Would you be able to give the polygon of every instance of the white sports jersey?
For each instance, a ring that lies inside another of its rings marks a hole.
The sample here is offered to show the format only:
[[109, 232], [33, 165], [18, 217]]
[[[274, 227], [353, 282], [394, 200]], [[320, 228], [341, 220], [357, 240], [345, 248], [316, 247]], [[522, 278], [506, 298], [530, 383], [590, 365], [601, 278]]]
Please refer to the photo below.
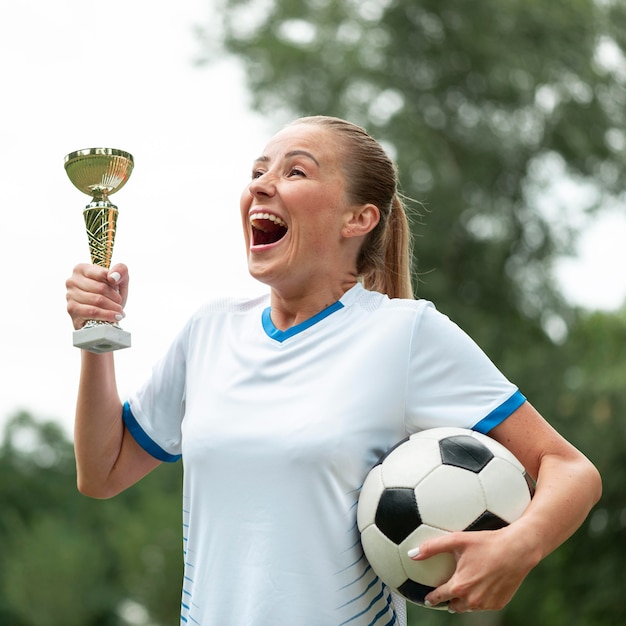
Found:
[[406, 623], [402, 610], [364, 558], [356, 522], [357, 499], [365, 476], [380, 455], [412, 431], [445, 425], [488, 431], [518, 408], [525, 400], [467, 335], [426, 301], [393, 300], [355, 285], [337, 302], [308, 321], [281, 332], [271, 321], [268, 296], [249, 301], [223, 301], [207, 305], [192, 317], [144, 387], [129, 399], [124, 412], [125, 422], [139, 443], [154, 456], [168, 462], [182, 456], [184, 467], [183, 521], [185, 566], [181, 623], [208, 626], [383, 626]]

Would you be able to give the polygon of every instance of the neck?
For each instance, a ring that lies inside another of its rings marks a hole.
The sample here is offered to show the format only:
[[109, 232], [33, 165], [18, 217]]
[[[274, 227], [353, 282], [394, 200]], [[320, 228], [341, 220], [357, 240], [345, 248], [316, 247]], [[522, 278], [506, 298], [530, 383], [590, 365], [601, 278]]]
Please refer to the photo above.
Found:
[[272, 288], [271, 295], [271, 315], [273, 324], [280, 330], [285, 330], [309, 319], [336, 302], [350, 289], [357, 283], [355, 276], [333, 287], [326, 287], [314, 290], [310, 289], [305, 290], [301, 293], [288, 293]]

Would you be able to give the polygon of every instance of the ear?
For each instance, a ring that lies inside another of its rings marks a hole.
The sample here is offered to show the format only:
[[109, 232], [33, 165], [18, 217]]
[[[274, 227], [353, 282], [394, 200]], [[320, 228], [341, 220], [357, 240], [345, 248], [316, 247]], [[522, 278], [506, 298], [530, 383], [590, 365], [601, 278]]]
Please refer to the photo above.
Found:
[[348, 218], [342, 229], [342, 235], [347, 238], [363, 236], [372, 231], [377, 225], [380, 219], [380, 213], [378, 207], [370, 203], [368, 204], [360, 205], [356, 207], [348, 214]]

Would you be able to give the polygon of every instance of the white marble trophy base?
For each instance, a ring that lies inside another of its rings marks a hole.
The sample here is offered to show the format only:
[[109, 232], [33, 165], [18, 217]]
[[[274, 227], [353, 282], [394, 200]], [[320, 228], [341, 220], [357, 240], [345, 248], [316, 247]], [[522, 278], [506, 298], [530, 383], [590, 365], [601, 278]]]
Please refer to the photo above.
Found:
[[125, 331], [118, 326], [106, 323], [88, 323], [86, 326], [73, 332], [73, 346], [98, 354], [117, 350], [127, 348], [131, 346], [131, 336], [129, 332]]

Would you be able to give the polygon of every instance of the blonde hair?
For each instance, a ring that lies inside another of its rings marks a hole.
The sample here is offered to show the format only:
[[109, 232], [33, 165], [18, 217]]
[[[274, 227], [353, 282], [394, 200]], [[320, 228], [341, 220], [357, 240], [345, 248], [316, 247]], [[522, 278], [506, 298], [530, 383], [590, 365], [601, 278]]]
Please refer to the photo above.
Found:
[[312, 124], [321, 126], [335, 132], [343, 144], [345, 151], [344, 167], [351, 201], [360, 204], [373, 204], [378, 208], [380, 215], [379, 223], [368, 235], [360, 251], [357, 261], [357, 273], [366, 288], [384, 293], [393, 298], [413, 298], [411, 263], [412, 257], [412, 240], [409, 222], [404, 204], [398, 190], [398, 181], [396, 167], [379, 143], [362, 128], [350, 122], [338, 118], [326, 116], [310, 116], [295, 120], [291, 125], [302, 124]]

